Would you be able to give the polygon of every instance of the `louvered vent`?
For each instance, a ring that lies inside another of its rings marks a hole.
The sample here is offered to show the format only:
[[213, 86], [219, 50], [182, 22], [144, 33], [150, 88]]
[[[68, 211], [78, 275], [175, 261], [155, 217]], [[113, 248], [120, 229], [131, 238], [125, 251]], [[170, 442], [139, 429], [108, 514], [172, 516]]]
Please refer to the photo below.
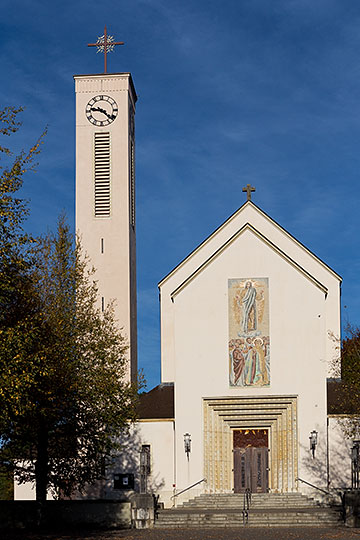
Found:
[[94, 195], [95, 217], [106, 217], [110, 216], [110, 147], [110, 132], [105, 133], [94, 133]]

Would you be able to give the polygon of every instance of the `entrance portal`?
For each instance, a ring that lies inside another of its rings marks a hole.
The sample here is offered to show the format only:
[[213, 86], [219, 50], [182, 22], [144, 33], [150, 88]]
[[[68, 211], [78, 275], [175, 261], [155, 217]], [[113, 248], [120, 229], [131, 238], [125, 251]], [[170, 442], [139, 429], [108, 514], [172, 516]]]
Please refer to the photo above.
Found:
[[252, 493], [263, 493], [268, 491], [268, 431], [261, 429], [249, 430], [235, 430], [233, 433], [234, 474], [234, 493], [241, 493], [250, 488]]

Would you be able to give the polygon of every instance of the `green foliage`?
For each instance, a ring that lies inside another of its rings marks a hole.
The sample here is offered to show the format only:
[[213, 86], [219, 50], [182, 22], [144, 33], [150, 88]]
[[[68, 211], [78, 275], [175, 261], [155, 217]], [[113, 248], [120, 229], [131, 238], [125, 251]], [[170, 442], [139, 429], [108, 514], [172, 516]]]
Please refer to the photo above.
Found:
[[343, 416], [337, 420], [345, 437], [350, 439], [359, 438], [360, 434], [360, 328], [354, 327], [349, 324], [345, 330], [345, 337], [342, 341], [341, 346], [341, 355], [333, 362], [334, 372], [338, 379], [336, 384], [332, 390], [333, 398], [338, 414]]
[[[30, 170], [34, 170], [36, 164], [34, 161], [39, 152], [45, 133], [37, 141], [28, 151], [22, 151], [15, 157], [8, 147], [0, 144], [0, 158], [1, 162], [0, 169], [0, 325], [11, 325], [13, 321], [19, 319], [25, 311], [24, 306], [28, 300], [27, 289], [29, 285], [27, 274], [31, 261], [27, 251], [32, 242], [32, 238], [24, 232], [22, 225], [28, 213], [27, 202], [17, 196], [18, 190], [22, 187], [24, 173]], [[0, 112], [0, 134], [7, 136], [16, 133], [21, 124], [17, 120], [17, 116], [23, 109], [8, 107]]]
[[14, 486], [13, 475], [12, 471], [4, 467], [0, 467], [0, 500], [14, 500]]
[[341, 375], [344, 382], [360, 387], [360, 329], [350, 326], [348, 326], [346, 330], [346, 336], [342, 343], [342, 352]]
[[[57, 232], [38, 239], [30, 238], [23, 233], [22, 222], [26, 203], [13, 196], [22, 184], [22, 177], [27, 167], [31, 168], [41, 140], [27, 153], [23, 152], [16, 158], [13, 167], [5, 169], [0, 184], [0, 225], [3, 229], [5, 241], [1, 237], [0, 274], [4, 281], [0, 288], [0, 463], [12, 469], [19, 483], [36, 480], [36, 499], [43, 501], [49, 488], [55, 494], [70, 495], [76, 489], [80, 490], [102, 476], [104, 460], [119, 446], [119, 437], [135, 417], [137, 387], [126, 382], [127, 366], [127, 348], [116, 321], [112, 304], [102, 314], [97, 306], [98, 291], [89, 262], [83, 254], [78, 240], [74, 241], [64, 217], [59, 218]], [[2, 134], [7, 135], [17, 130], [16, 115], [19, 111], [10, 108], [0, 118], [6, 121]], [[7, 157], [10, 150], [2, 148]]]

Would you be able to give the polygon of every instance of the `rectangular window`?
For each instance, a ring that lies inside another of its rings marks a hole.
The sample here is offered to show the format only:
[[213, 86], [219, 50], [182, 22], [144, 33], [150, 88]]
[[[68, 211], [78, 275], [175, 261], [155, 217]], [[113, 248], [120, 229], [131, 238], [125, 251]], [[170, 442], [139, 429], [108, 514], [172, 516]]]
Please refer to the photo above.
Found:
[[110, 136], [109, 132], [94, 133], [94, 209], [95, 217], [110, 217]]

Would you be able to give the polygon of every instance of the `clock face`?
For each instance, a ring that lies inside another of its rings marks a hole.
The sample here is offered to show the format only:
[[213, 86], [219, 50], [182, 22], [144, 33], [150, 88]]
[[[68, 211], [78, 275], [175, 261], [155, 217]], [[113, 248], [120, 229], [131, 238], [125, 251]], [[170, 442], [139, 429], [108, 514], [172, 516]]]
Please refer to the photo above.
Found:
[[118, 107], [114, 99], [108, 96], [104, 95], [98, 95], [91, 99], [88, 103], [86, 107], [85, 113], [87, 118], [93, 125], [98, 126], [106, 126], [113, 122], [116, 118], [118, 114]]

